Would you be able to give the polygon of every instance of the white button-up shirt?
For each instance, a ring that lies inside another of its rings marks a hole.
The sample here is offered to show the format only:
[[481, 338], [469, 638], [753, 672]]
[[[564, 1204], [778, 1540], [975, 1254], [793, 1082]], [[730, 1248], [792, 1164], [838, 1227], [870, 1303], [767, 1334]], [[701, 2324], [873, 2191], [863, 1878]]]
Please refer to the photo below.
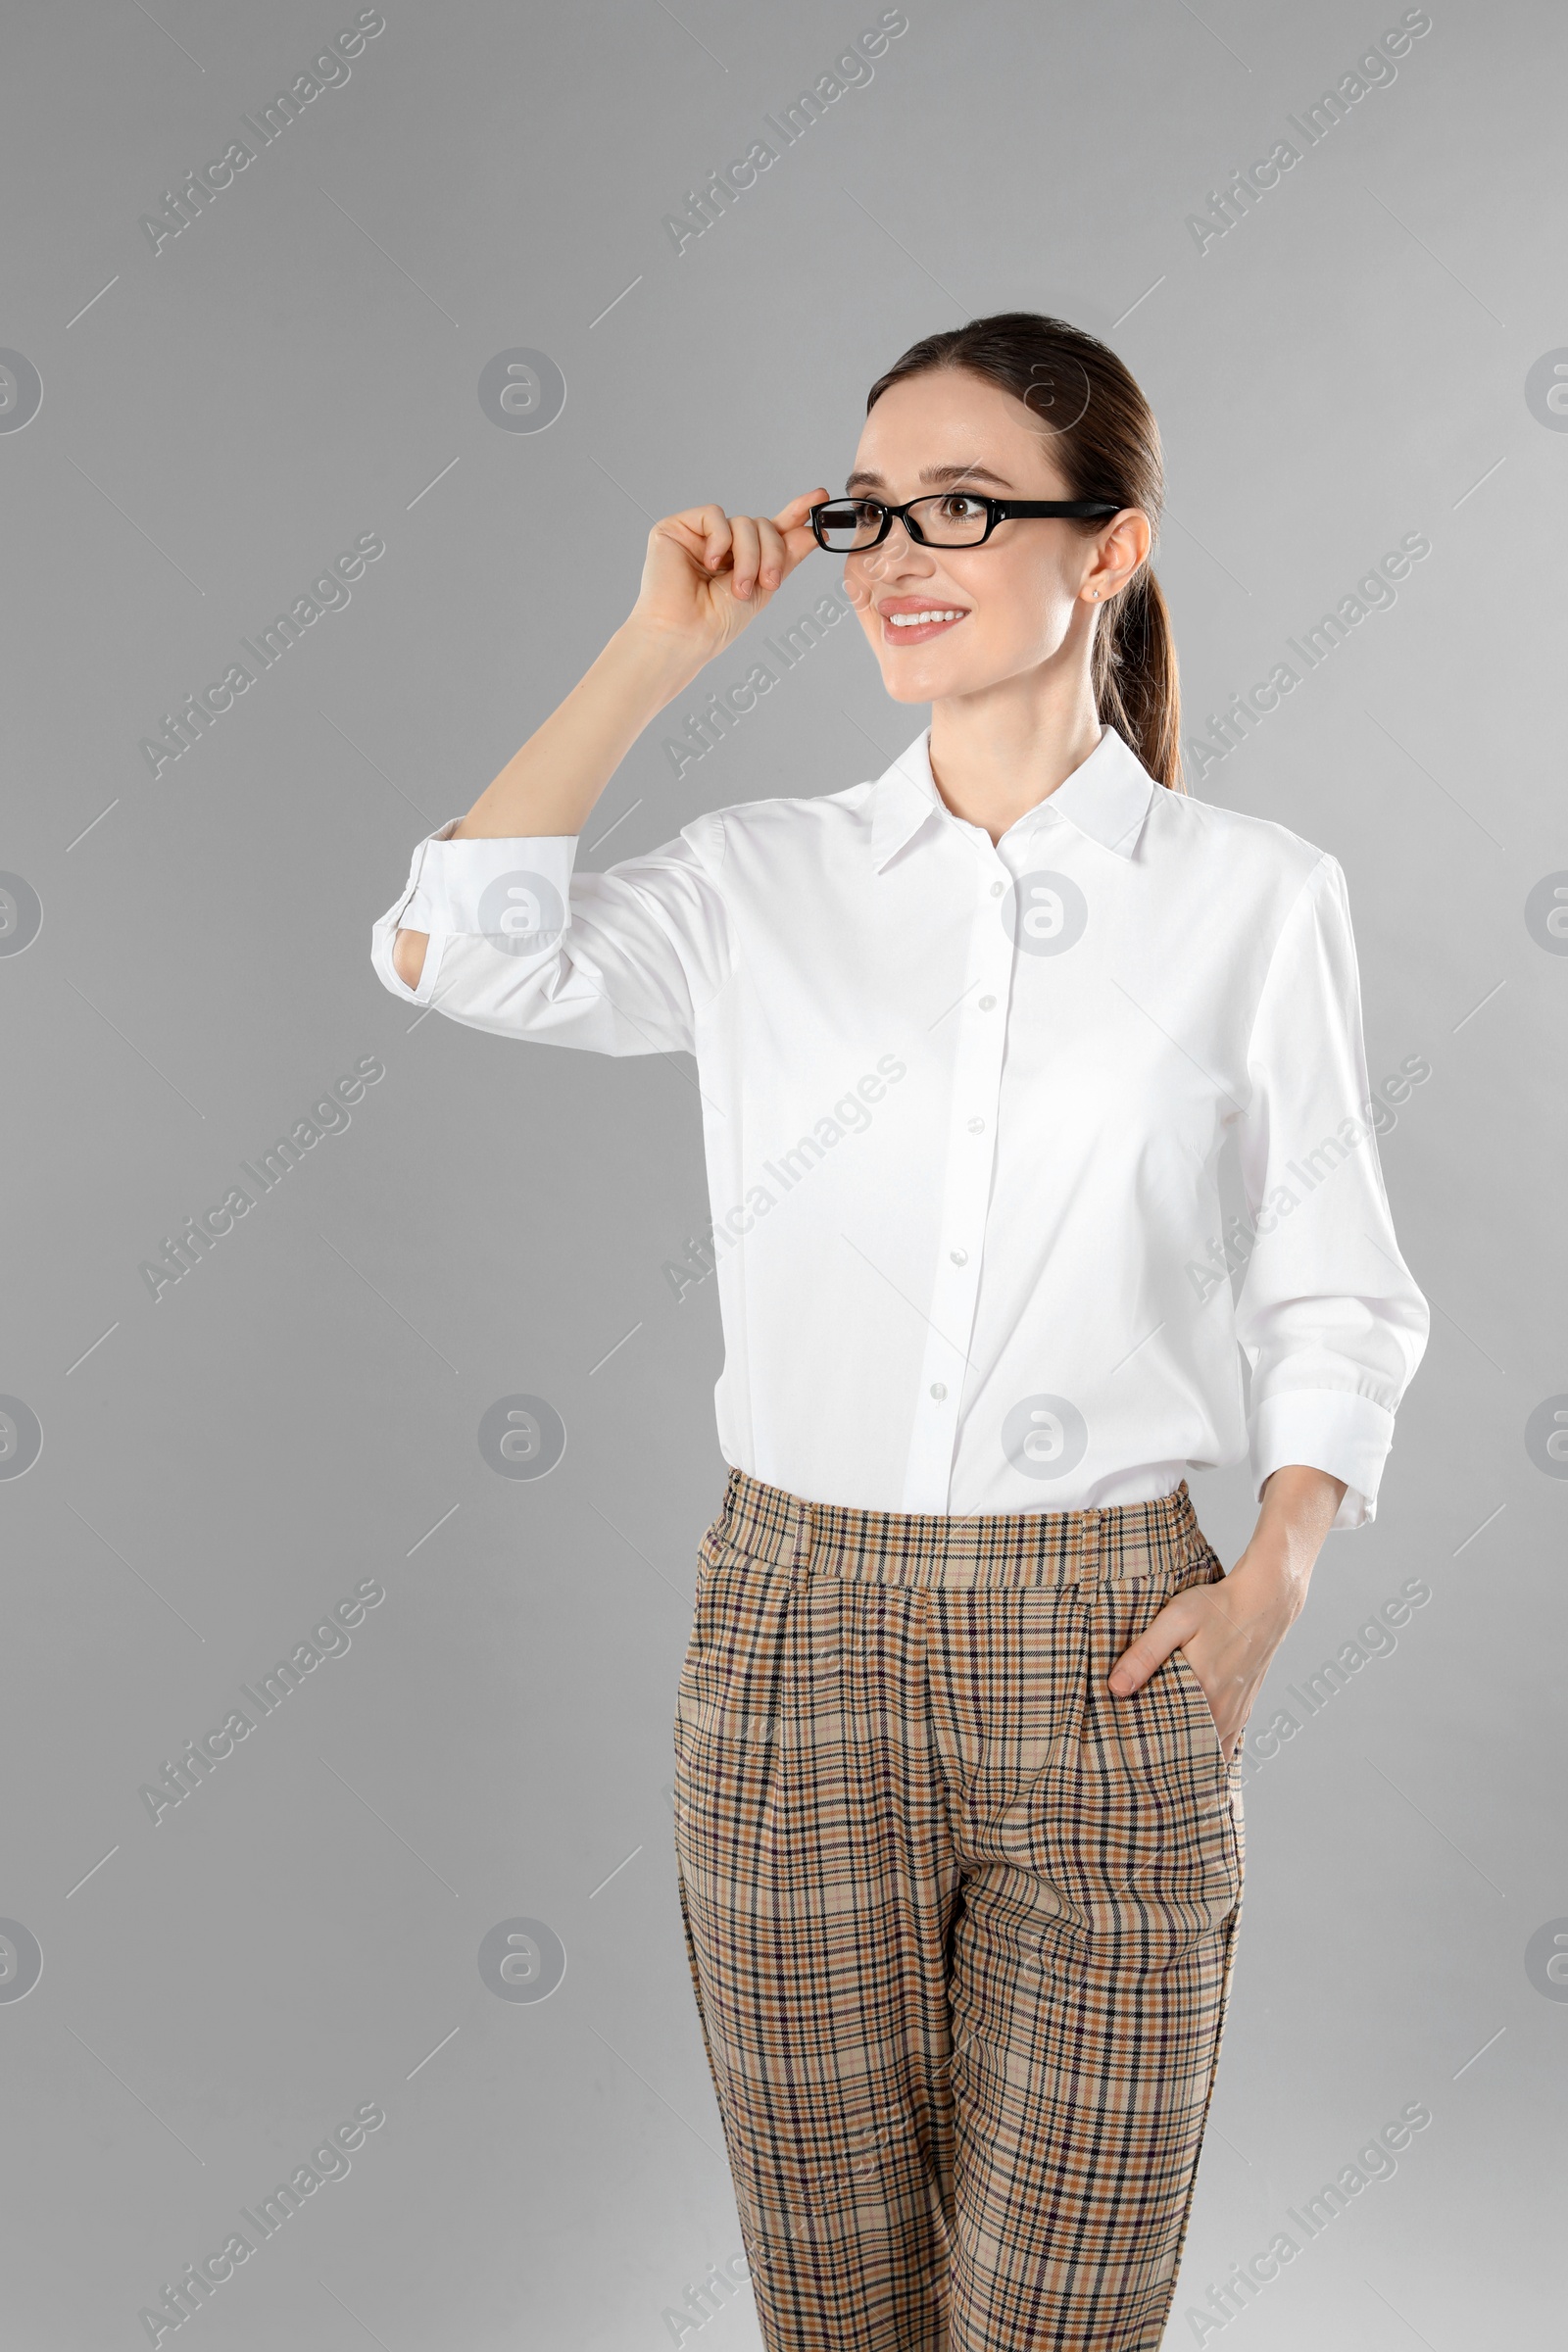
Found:
[[[391, 993], [500, 1036], [626, 1054], [692, 1051], [698, 1062], [725, 1362], [714, 1396], [725, 1459], [811, 1500], [921, 1513], [1015, 1513], [1113, 1505], [1167, 1494], [1187, 1471], [1250, 1458], [1254, 1494], [1277, 1465], [1312, 1464], [1347, 1482], [1337, 1527], [1370, 1521], [1397, 1405], [1427, 1343], [1428, 1306], [1398, 1253], [1379, 1164], [1345, 880], [1339, 862], [1280, 825], [1167, 791], [1108, 725], [1089, 759], [995, 843], [936, 793], [926, 731], [879, 779], [824, 796], [760, 800], [699, 815], [663, 846], [597, 872], [575, 871], [576, 837], [449, 840], [455, 818], [416, 847], [407, 887], [372, 930], [373, 966]], [[390, 961], [399, 926], [430, 934], [418, 987], [407, 990]], [[1220, 1160], [1228, 1143], [1247, 1214], [1221, 1215]]]

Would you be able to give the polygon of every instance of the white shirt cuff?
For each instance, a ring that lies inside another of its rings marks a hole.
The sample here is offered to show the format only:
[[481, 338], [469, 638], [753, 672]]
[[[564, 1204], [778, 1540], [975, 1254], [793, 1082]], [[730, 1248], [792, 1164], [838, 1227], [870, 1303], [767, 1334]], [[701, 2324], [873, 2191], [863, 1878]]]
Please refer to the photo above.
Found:
[[1377, 1491], [1394, 1433], [1394, 1413], [1366, 1396], [1348, 1392], [1314, 1390], [1283, 1391], [1263, 1399], [1252, 1415], [1250, 1454], [1254, 1499], [1260, 1498], [1263, 1483], [1275, 1469], [1295, 1463], [1314, 1467], [1346, 1482], [1346, 1492], [1330, 1530], [1353, 1530], [1375, 1520]]
[[[540, 904], [547, 930], [564, 928], [578, 836], [482, 838], [456, 840], [447, 838], [454, 820], [424, 841], [416, 857], [411, 902], [434, 934], [504, 935], [525, 917], [508, 900]], [[398, 918], [403, 927], [425, 928], [407, 911]]]
[[[527, 954], [532, 941], [546, 955], [553, 952], [568, 920], [570, 886], [578, 836], [450, 839], [461, 818], [454, 816], [416, 847], [405, 892], [372, 927], [372, 963], [383, 984], [410, 1003], [430, 1004], [447, 943], [454, 936], [490, 936], [506, 944], [509, 954]], [[399, 979], [391, 958], [398, 930], [423, 931], [429, 939], [418, 983], [412, 991]]]

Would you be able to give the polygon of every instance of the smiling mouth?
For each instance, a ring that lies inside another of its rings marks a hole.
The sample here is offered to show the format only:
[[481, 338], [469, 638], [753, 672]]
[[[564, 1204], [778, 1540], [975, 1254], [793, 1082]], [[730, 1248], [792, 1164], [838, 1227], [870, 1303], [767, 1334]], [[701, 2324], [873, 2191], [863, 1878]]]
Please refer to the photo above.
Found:
[[964, 610], [934, 606], [927, 608], [894, 612], [883, 608], [881, 614], [884, 644], [906, 646], [931, 640], [955, 626], [967, 614]]

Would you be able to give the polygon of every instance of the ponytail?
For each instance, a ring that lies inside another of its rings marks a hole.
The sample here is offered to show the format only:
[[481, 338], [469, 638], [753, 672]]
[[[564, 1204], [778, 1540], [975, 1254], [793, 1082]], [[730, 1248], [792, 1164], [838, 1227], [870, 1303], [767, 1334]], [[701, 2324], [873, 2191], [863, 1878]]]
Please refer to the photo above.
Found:
[[[866, 413], [892, 384], [937, 368], [962, 368], [1021, 398], [1051, 434], [1051, 455], [1066, 481], [1070, 498], [1113, 500], [1117, 507], [1142, 509], [1156, 533], [1163, 501], [1162, 454], [1157, 424], [1143, 393], [1121, 360], [1098, 339], [1058, 318], [1018, 311], [977, 319], [919, 340], [870, 388]], [[1185, 792], [1180, 748], [1180, 700], [1177, 659], [1168, 607], [1148, 559], [1117, 593], [1098, 609], [1091, 671], [1098, 713], [1123, 736], [1152, 777], [1171, 791]], [[1090, 535], [1102, 525], [1082, 521], [1070, 525]]]
[[1180, 696], [1177, 662], [1168, 608], [1156, 577], [1147, 562], [1103, 608], [1093, 646], [1091, 674], [1098, 713], [1123, 736], [1151, 775], [1173, 791], [1184, 792], [1179, 739]]

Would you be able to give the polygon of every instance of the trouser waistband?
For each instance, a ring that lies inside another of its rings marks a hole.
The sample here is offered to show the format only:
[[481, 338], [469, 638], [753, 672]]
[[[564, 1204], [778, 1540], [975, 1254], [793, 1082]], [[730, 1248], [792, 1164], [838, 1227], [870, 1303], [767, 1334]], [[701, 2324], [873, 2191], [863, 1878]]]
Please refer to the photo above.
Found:
[[1185, 1478], [1169, 1495], [1143, 1502], [1063, 1512], [948, 1515], [879, 1511], [808, 1500], [732, 1466], [712, 1539], [773, 1565], [808, 1569], [811, 1575], [856, 1578], [902, 1585], [1024, 1587], [1148, 1577], [1196, 1564], [1209, 1549], [1200, 1529]]

